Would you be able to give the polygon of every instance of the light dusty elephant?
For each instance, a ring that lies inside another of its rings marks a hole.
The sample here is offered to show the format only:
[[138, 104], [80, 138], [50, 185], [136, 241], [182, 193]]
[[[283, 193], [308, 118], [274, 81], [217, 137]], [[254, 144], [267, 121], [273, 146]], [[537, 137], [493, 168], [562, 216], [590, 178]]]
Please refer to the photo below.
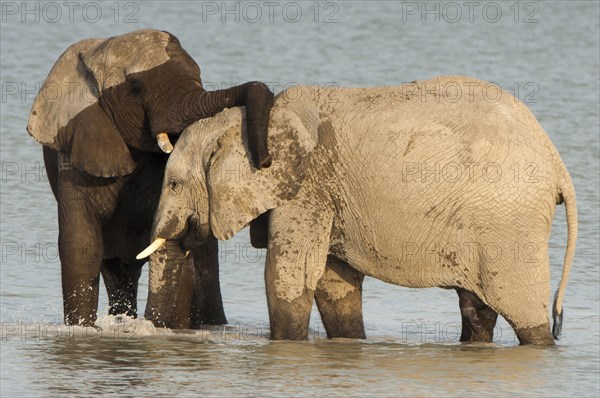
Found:
[[[224, 90], [205, 91], [202, 86], [199, 67], [181, 46], [178, 39], [170, 33], [156, 30], [139, 30], [130, 33], [105, 39], [86, 39], [70, 45], [55, 63], [33, 105], [27, 127], [29, 134], [44, 147], [44, 159], [50, 183], [58, 205], [59, 238], [65, 323], [92, 326], [96, 319], [100, 272], [107, 288], [111, 314], [137, 315], [137, 287], [143, 261], [135, 260], [135, 254], [149, 243], [153, 217], [158, 201], [168, 152], [173, 148], [168, 137], [175, 138], [193, 121], [216, 114], [227, 107], [246, 105], [254, 159], [259, 167], [269, 167], [270, 157], [266, 146], [267, 121], [273, 95], [264, 83], [251, 82]], [[171, 285], [173, 294], [181, 296], [177, 309], [165, 323], [174, 327], [186, 327], [201, 323], [226, 323], [218, 280], [217, 243], [213, 238], [193, 253], [194, 265], [187, 260], [177, 242], [167, 242], [156, 259], [169, 263], [172, 276], [189, 283]], [[154, 303], [150, 302], [146, 309], [151, 313]]]
[[[460, 292], [463, 319], [471, 320], [474, 334], [482, 327], [491, 335], [498, 313], [508, 320], [522, 344], [551, 345], [561, 332], [563, 297], [574, 254], [577, 227], [575, 194], [571, 179], [555, 147], [529, 110], [512, 96], [496, 87], [492, 97], [489, 83], [455, 75], [405, 84], [397, 87], [330, 89], [297, 86], [277, 96], [269, 121], [269, 145], [274, 155], [272, 168], [257, 171], [249, 160], [248, 141], [242, 138], [244, 111], [235, 108], [192, 125], [184, 132], [168, 162], [152, 236], [180, 240], [188, 247], [197, 239], [228, 239], [262, 213], [269, 211], [268, 248], [265, 276], [272, 339], [305, 339], [314, 292], [324, 272], [328, 253], [367, 275], [401, 286], [454, 288]], [[548, 321], [550, 286], [548, 242], [555, 206], [564, 202], [566, 206], [568, 238], [561, 281], [554, 300], [552, 333]], [[327, 290], [331, 304], [354, 291], [346, 285], [330, 285]], [[160, 286], [151, 286], [151, 294], [160, 294]]]

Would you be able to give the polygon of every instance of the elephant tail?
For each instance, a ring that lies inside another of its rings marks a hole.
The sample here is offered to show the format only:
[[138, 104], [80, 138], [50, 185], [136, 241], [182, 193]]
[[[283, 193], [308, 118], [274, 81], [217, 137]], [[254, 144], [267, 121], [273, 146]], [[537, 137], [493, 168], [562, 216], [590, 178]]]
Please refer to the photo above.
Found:
[[577, 208], [575, 192], [571, 177], [566, 167], [558, 155], [558, 167], [560, 169], [561, 181], [559, 188], [565, 206], [568, 232], [566, 250], [563, 265], [563, 270], [560, 283], [555, 295], [553, 307], [553, 326], [552, 331], [554, 338], [558, 339], [561, 333], [563, 317], [563, 310], [562, 303], [568, 279], [574, 256], [577, 236]]

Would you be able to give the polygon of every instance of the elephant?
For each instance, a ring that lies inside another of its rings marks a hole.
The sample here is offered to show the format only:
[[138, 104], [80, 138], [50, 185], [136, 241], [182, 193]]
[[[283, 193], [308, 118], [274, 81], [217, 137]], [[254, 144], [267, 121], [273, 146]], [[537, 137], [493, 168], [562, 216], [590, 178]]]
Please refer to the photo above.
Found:
[[[233, 108], [192, 124], [184, 131], [168, 161], [152, 234], [153, 238], [178, 239], [185, 248], [214, 237], [225, 241], [253, 220], [268, 214], [268, 244], [265, 279], [271, 339], [306, 340], [310, 310], [329, 258], [333, 256], [360, 273], [391, 283], [412, 288], [438, 287], [458, 290], [463, 326], [462, 340], [490, 340], [499, 313], [509, 322], [521, 344], [553, 345], [561, 332], [563, 313], [562, 303], [574, 255], [577, 233], [577, 210], [573, 182], [555, 146], [527, 107], [497, 86], [495, 98], [490, 98], [488, 82], [461, 76], [444, 76], [390, 87], [360, 88], [323, 88], [299, 85], [277, 95], [269, 118], [268, 143], [273, 155], [272, 167], [260, 171], [252, 165], [244, 126], [245, 114], [243, 108]], [[548, 241], [556, 205], [565, 203], [568, 235], [561, 280], [554, 299], [552, 331], [548, 315], [550, 284]], [[347, 286], [330, 286], [327, 301], [332, 304], [354, 291]], [[162, 295], [158, 285], [151, 294]]]
[[[203, 90], [199, 66], [182, 47], [178, 39], [168, 32], [145, 29], [105, 39], [87, 39], [72, 44], [56, 61], [33, 104], [27, 127], [28, 133], [43, 146], [44, 160], [50, 184], [58, 205], [59, 243], [65, 324], [93, 326], [97, 317], [99, 278], [101, 273], [107, 289], [111, 314], [137, 315], [137, 288], [143, 262], [135, 259], [135, 254], [150, 243], [150, 234], [168, 155], [173, 147], [171, 140], [176, 140], [185, 127], [199, 119], [209, 117], [229, 107], [245, 105], [248, 110], [248, 132], [256, 165], [259, 169], [268, 168], [271, 160], [266, 138], [268, 117], [274, 96], [265, 84], [257, 81], [218, 91]], [[168, 321], [171, 327], [193, 327], [199, 323], [223, 324], [227, 322], [223, 309], [218, 275], [217, 240], [212, 240], [195, 250], [188, 259], [177, 242], [166, 242], [154, 258], [170, 264], [170, 268], [182, 281], [173, 294], [178, 295], [176, 310]]]

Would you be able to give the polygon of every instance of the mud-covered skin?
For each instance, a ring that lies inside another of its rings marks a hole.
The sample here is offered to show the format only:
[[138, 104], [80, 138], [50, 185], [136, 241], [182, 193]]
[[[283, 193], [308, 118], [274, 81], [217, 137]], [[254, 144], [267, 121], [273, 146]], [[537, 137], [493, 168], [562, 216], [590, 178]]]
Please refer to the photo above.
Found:
[[[142, 261], [135, 260], [136, 253], [149, 244], [153, 217], [158, 202], [167, 156], [161, 152], [155, 138], [160, 133], [169, 133], [174, 140], [188, 124], [217, 113], [227, 107], [247, 105], [249, 110], [248, 127], [254, 161], [259, 167], [268, 167], [270, 160], [266, 138], [268, 115], [272, 105], [272, 94], [262, 82], [251, 82], [227, 89], [208, 92], [202, 88], [199, 68], [173, 34], [156, 30], [141, 30], [107, 39], [89, 39], [72, 44], [57, 60], [34, 102], [27, 126], [28, 133], [44, 147], [44, 159], [50, 183], [58, 205], [59, 240], [65, 323], [92, 326], [96, 319], [99, 279], [102, 272], [109, 295], [110, 313], [136, 315], [137, 285]], [[165, 252], [166, 260], [192, 277], [173, 290], [175, 298], [182, 293], [190, 296], [177, 298], [181, 305], [172, 312], [174, 324], [184, 326], [210, 319], [219, 324], [226, 322], [221, 302], [216, 256], [200, 261], [201, 268], [183, 268], [182, 253]], [[199, 301], [207, 301], [206, 292], [211, 292], [214, 305], [208, 306]], [[202, 275], [197, 287], [193, 279], [196, 272]], [[171, 325], [171, 319], [166, 319], [163, 324]]]
[[[365, 275], [353, 269], [344, 262], [332, 256], [328, 256], [325, 270], [317, 285], [314, 295], [328, 338], [366, 338], [364, 327], [362, 311], [362, 283]], [[268, 248], [268, 218], [269, 212], [265, 212], [250, 223], [250, 234], [251, 244], [256, 248]]]
[[[269, 147], [277, 154], [270, 169], [260, 170], [250, 167], [247, 144], [240, 135], [244, 125], [244, 115], [241, 109], [231, 109], [188, 127], [168, 162], [165, 181], [178, 180], [177, 190], [164, 184], [152, 234], [166, 238], [183, 235], [189, 225], [219, 239], [227, 239], [268, 210], [268, 253], [265, 273], [272, 339], [304, 339], [307, 326], [296, 326], [307, 321], [313, 294], [325, 270], [328, 255], [333, 255], [361, 273], [391, 283], [409, 287], [441, 287], [459, 290], [466, 327], [464, 339], [489, 341], [496, 313], [502, 315], [512, 326], [522, 344], [553, 344], [548, 318], [550, 289], [548, 238], [556, 205], [565, 202], [568, 228], [568, 237], [563, 273], [552, 310], [557, 338], [562, 312], [562, 301], [574, 254], [577, 226], [575, 193], [570, 176], [555, 147], [529, 110], [505, 91], [494, 103], [484, 97], [486, 82], [459, 76], [450, 76], [393, 87], [359, 89], [295, 87], [278, 95], [269, 120]], [[491, 164], [505, 172], [492, 180], [470, 173], [470, 166]], [[452, 165], [464, 171], [462, 180], [453, 175], [437, 176], [435, 165]], [[449, 98], [448, 90], [430, 90], [447, 85], [471, 88], [468, 95]], [[535, 164], [535, 179], [527, 173], [516, 180], [512, 171], [517, 164], [526, 171], [527, 164]], [[231, 165], [243, 165], [243, 178], [226, 178]], [[193, 213], [182, 223], [172, 222], [176, 214]], [[491, 247], [500, 255], [490, 256]], [[422, 164], [434, 166], [419, 170]]]
[[364, 280], [364, 274], [352, 268], [344, 262], [332, 256], [328, 256], [325, 270], [317, 285], [315, 293], [315, 301], [318, 307], [328, 338], [366, 338], [362, 310], [362, 284]]

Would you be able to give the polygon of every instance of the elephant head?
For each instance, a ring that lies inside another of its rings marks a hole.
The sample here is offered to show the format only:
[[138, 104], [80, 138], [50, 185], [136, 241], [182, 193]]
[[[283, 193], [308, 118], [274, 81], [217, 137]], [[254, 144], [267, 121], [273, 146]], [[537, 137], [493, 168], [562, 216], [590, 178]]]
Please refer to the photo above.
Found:
[[135, 150], [170, 152], [172, 148], [167, 135], [179, 135], [186, 126], [201, 118], [213, 115], [228, 107], [248, 104], [249, 110], [252, 154], [259, 167], [269, 166], [270, 158], [266, 145], [266, 132], [259, 132], [260, 126], [265, 125], [273, 95], [263, 83], [253, 82], [228, 89], [208, 92], [202, 88], [199, 67], [182, 47], [176, 37], [167, 32], [152, 30], [141, 30], [107, 39], [91, 39], [78, 42], [70, 46], [55, 63], [33, 105], [27, 127], [28, 132], [40, 143], [70, 155], [70, 161], [76, 168], [98, 177], [111, 177], [128, 175], [133, 171]]
[[[316, 127], [311, 129], [309, 119], [301, 120], [294, 112], [284, 107], [274, 108], [270, 118], [269, 135], [269, 145], [275, 155], [271, 168], [258, 170], [251, 163], [244, 120], [246, 116], [243, 108], [228, 109], [213, 118], [202, 120], [190, 126], [184, 131], [168, 161], [160, 200], [153, 227], [154, 243], [137, 257], [142, 258], [149, 255], [166, 240], [179, 240], [184, 248], [189, 249], [213, 237], [222, 240], [228, 239], [253, 220], [270, 209], [281, 206], [298, 194], [306, 175], [316, 143]], [[146, 312], [146, 318], [154, 320], [156, 324], [162, 324], [161, 316], [168, 316], [174, 296], [167, 287], [174, 285], [173, 272], [165, 269], [153, 270], [151, 262], [151, 273], [163, 277], [150, 280], [148, 301], [161, 305]], [[154, 263], [163, 268], [164, 263]]]

